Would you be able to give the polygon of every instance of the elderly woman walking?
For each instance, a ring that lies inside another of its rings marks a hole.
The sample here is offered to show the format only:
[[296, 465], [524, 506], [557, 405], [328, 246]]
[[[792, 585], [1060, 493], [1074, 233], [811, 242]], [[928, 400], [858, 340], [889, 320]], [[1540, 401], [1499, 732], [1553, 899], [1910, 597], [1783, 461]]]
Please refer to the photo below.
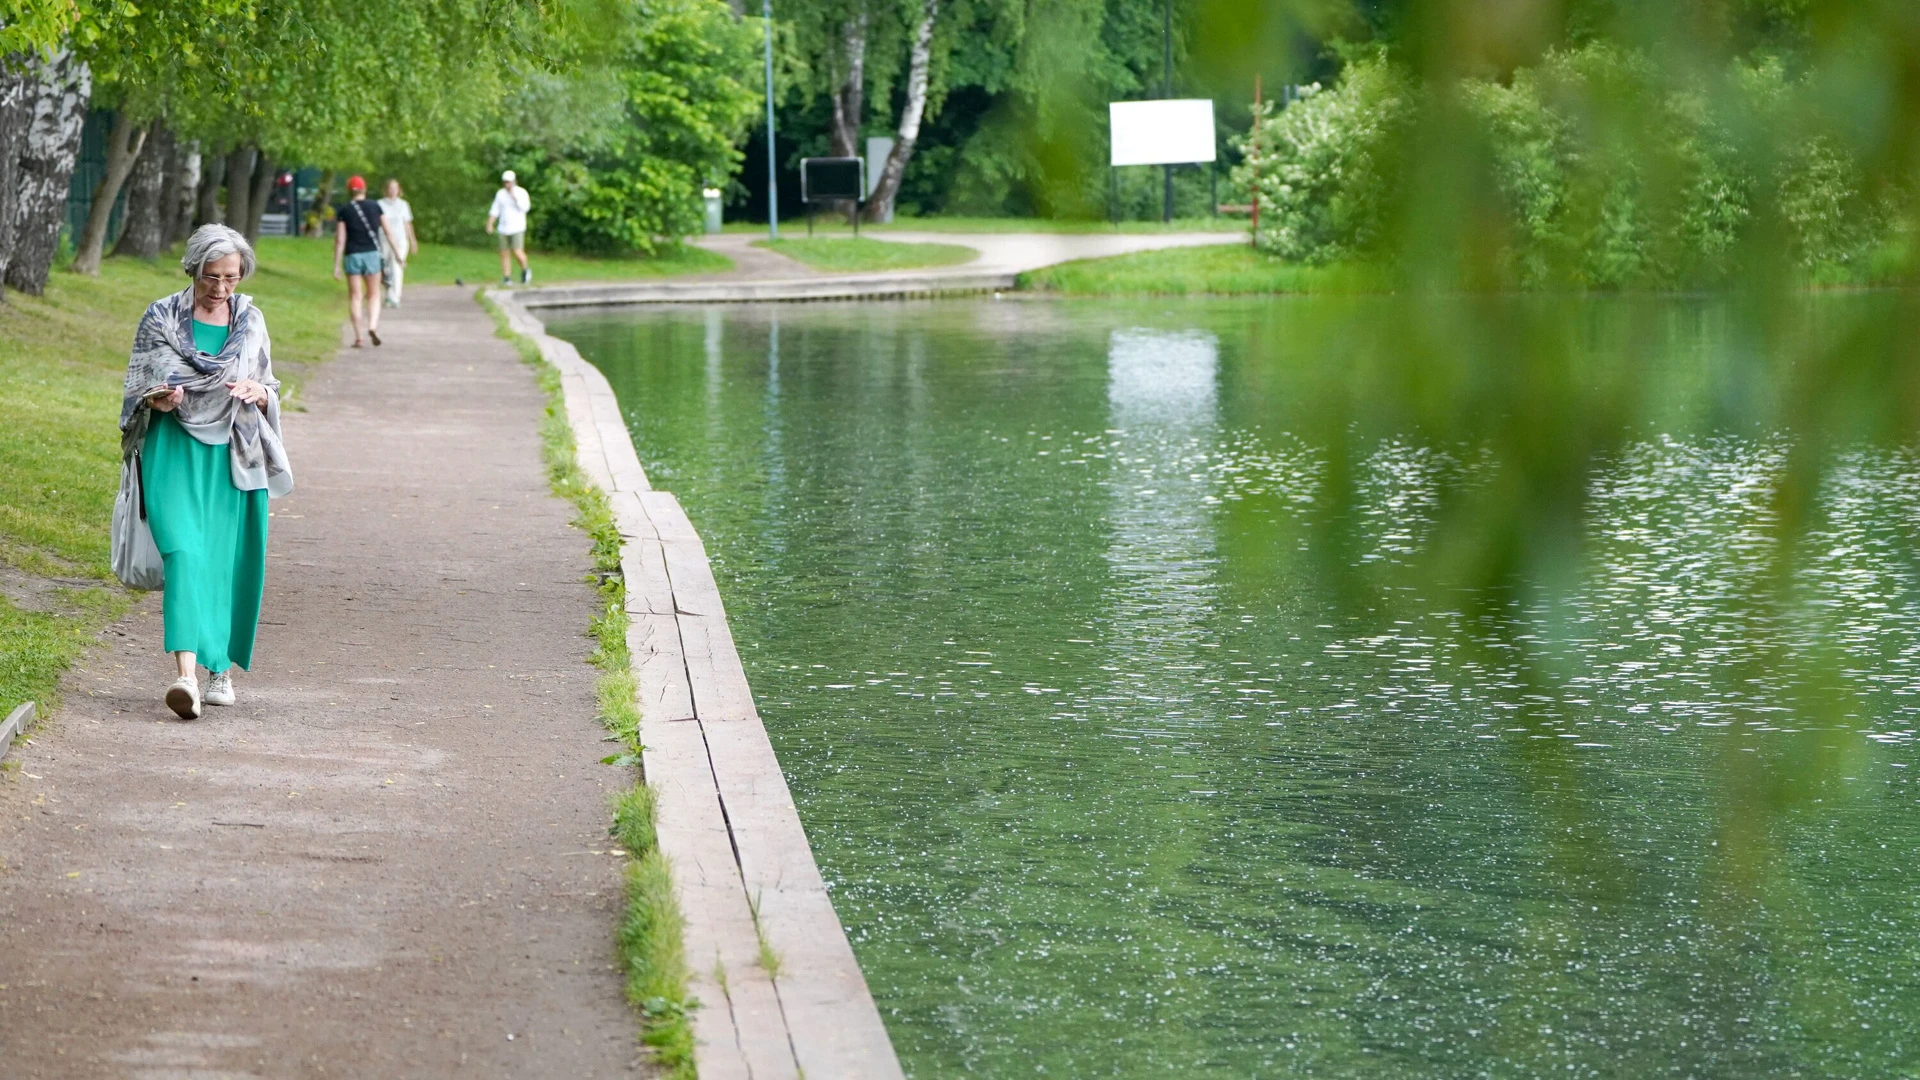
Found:
[[[165, 703], [184, 719], [199, 718], [202, 704], [231, 705], [235, 699], [230, 667], [249, 668], [263, 592], [268, 525], [267, 498], [291, 491], [292, 476], [281, 438], [278, 384], [272, 373], [269, 337], [261, 310], [235, 288], [255, 269], [255, 255], [243, 235], [221, 224], [208, 224], [190, 236], [182, 264], [191, 286], [150, 304], [136, 331], [125, 387], [121, 423], [123, 452], [138, 467], [151, 534], [164, 562], [164, 647], [176, 660], [178, 679], [165, 692]], [[195, 665], [204, 664], [211, 677], [203, 698]]]

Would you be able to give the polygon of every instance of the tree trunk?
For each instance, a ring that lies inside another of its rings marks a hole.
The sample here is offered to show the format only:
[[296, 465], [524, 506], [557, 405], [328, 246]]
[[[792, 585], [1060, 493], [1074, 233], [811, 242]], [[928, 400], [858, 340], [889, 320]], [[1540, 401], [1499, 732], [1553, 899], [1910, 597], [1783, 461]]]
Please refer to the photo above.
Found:
[[929, 87], [933, 32], [938, 11], [938, 0], [925, 0], [922, 16], [915, 29], [910, 53], [906, 95], [894, 146], [887, 159], [877, 186], [867, 205], [866, 217], [869, 221], [886, 222], [892, 220], [894, 203], [906, 167], [912, 156], [924, 114]]
[[117, 113], [108, 137], [105, 171], [95, 189], [85, 226], [75, 246], [75, 257], [71, 268], [74, 272], [94, 276], [98, 275], [112, 210], [126, 179], [133, 169], [147, 138], [148, 129], [134, 123], [124, 109]]
[[111, 254], [150, 260], [155, 259], [164, 245], [167, 220], [167, 207], [164, 196], [168, 172], [172, 164], [174, 140], [171, 132], [156, 121], [149, 130], [146, 143], [134, 165], [127, 183], [127, 198], [122, 233]]
[[[19, 53], [0, 58], [0, 282], [4, 281], [6, 266], [12, 256], [18, 224], [12, 211], [16, 201], [21, 146], [24, 142], [28, 116], [27, 57]], [[4, 288], [0, 285], [0, 301], [4, 301]]]
[[173, 159], [169, 164], [163, 203], [163, 208], [166, 215], [163, 246], [169, 248], [185, 239], [192, 231], [200, 184], [202, 159], [197, 141], [191, 140], [184, 142], [176, 142]]
[[[843, 28], [840, 63], [836, 65], [836, 71], [844, 63], [844, 75], [839, 81], [832, 96], [832, 119], [830, 133], [831, 155], [839, 157], [856, 157], [862, 154], [860, 143], [864, 104], [864, 67], [867, 39], [867, 17], [864, 11], [860, 15], [847, 21]], [[841, 200], [831, 208], [832, 212], [846, 215], [850, 223], [858, 208], [857, 203]]]
[[194, 221], [195, 227], [206, 224], [219, 222], [224, 220], [219, 195], [226, 171], [227, 157], [210, 146], [203, 159], [202, 172]]
[[257, 151], [250, 144], [233, 148], [228, 155], [225, 175], [227, 195], [224, 218], [225, 223], [236, 229], [244, 230], [249, 216], [249, 200], [252, 188], [252, 177]]
[[66, 215], [69, 188], [91, 92], [91, 73], [87, 64], [66, 50], [49, 59], [33, 58], [26, 70], [27, 123], [18, 150], [14, 201], [0, 210], [12, 216], [13, 248], [5, 270], [5, 283], [23, 292], [38, 295], [44, 291]]
[[264, 151], [259, 151], [257, 155], [245, 226], [241, 226], [243, 233], [250, 243], [258, 241], [262, 218], [271, 193], [276, 173], [275, 165]]

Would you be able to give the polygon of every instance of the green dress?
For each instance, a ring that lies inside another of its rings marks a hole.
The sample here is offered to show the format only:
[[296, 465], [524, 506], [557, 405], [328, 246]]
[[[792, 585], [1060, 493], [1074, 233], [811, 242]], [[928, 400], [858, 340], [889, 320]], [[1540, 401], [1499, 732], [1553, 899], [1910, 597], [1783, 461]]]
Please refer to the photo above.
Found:
[[[209, 671], [220, 672], [235, 664], [249, 669], [263, 592], [268, 526], [268, 493], [264, 490], [240, 491], [232, 482], [228, 447], [199, 442], [179, 424], [173, 413], [154, 411], [142, 450], [142, 478], [151, 532], [164, 561], [164, 649], [169, 652], [192, 651]], [[228, 338], [228, 326], [193, 322], [195, 346], [204, 353], [217, 354]]]

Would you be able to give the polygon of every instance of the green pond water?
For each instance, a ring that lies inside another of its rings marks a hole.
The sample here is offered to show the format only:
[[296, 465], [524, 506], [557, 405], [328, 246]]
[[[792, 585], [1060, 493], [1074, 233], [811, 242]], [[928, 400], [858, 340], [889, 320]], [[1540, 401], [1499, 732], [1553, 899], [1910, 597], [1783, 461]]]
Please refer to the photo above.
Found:
[[[1795, 315], [1798, 334], [1756, 340], [1726, 307], [1702, 301], [1599, 301], [1461, 314], [1451, 350], [1421, 337], [1436, 319], [1388, 301], [1042, 303], [981, 301], [662, 309], [552, 319], [613, 382], [654, 486], [677, 493], [706, 541], [756, 697], [840, 914], [910, 1077], [1880, 1077], [1920, 1075], [1920, 798], [1912, 780], [1920, 666], [1920, 458], [1876, 423], [1870, 386], [1805, 469], [1787, 427], [1810, 396], [1782, 351], [1835, 334], [1871, 349], [1898, 329], [1891, 301], [1870, 296], [1824, 300]], [[1519, 360], [1486, 377], [1474, 353]]]

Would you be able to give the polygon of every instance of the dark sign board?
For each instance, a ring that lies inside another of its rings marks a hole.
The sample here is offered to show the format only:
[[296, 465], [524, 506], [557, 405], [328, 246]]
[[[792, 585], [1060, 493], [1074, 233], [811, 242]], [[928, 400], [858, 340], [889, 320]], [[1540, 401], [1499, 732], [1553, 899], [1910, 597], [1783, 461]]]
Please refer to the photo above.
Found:
[[801, 163], [802, 199], [807, 202], [833, 200], [861, 200], [866, 196], [864, 162], [860, 157], [837, 157], [833, 158], [804, 158]]

